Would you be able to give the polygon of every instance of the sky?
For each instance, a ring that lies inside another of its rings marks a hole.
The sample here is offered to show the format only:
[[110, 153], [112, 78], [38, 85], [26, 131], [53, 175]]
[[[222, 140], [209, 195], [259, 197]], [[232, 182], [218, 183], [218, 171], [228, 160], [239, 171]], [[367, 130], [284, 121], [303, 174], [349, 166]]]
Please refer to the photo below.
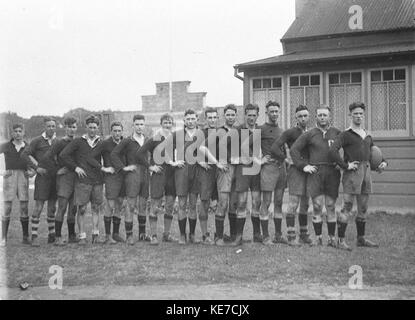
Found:
[[13, 111], [24, 117], [35, 115], [61, 115], [73, 108], [81, 107], [96, 111], [106, 109], [129, 111], [141, 109], [141, 95], [155, 94], [155, 82], [162, 82], [190, 80], [190, 92], [207, 92], [206, 101], [207, 106], [222, 106], [228, 103], [242, 104], [243, 96], [242, 81], [234, 77], [233, 65], [282, 54], [280, 39], [294, 20], [295, 12], [295, 1], [265, 0], [160, 0], [156, 1], [126, 0], [121, 1], [103, 0], [75, 0], [71, 1], [55, 0], [0, 0], [0, 37], [6, 45], [0, 46], [0, 111]]

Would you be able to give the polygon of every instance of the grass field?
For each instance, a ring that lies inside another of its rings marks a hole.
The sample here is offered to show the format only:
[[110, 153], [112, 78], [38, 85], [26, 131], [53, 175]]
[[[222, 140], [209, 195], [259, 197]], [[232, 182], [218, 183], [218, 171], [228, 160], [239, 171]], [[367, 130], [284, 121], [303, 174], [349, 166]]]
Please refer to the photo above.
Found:
[[[50, 277], [49, 268], [53, 264], [63, 267], [63, 286], [134, 286], [157, 285], [187, 285], [192, 286], [217, 284], [243, 288], [251, 285], [266, 290], [276, 290], [286, 285], [316, 284], [327, 286], [346, 286], [351, 276], [348, 272], [351, 265], [360, 265], [363, 270], [363, 286], [378, 287], [392, 285], [415, 286], [415, 215], [408, 215], [377, 213], [370, 214], [366, 227], [368, 238], [380, 243], [379, 249], [359, 248], [355, 247], [355, 225], [350, 223], [347, 233], [348, 243], [354, 247], [352, 253], [325, 247], [311, 247], [305, 246], [294, 248], [282, 245], [267, 247], [260, 244], [247, 242], [241, 248], [242, 252], [236, 253], [238, 248], [197, 245], [180, 246], [174, 243], [161, 243], [157, 248], [141, 242], [133, 246], [92, 244], [82, 247], [72, 244], [62, 248], [47, 244], [47, 229], [45, 213], [42, 213], [40, 229], [41, 248], [34, 248], [21, 244], [21, 229], [17, 211], [14, 210], [10, 228], [7, 248], [0, 248], [7, 260], [5, 266], [7, 274], [0, 284], [0, 287], [16, 288], [22, 282], [26, 281], [34, 287], [47, 286]], [[252, 237], [251, 222], [248, 218], [245, 227], [244, 238], [249, 241]], [[172, 228], [174, 236], [178, 236], [177, 216], [175, 217]], [[209, 216], [210, 232], [214, 232], [214, 216]], [[159, 232], [162, 233], [162, 219], [159, 219]], [[135, 219], [134, 233], [137, 237], [137, 224]], [[101, 221], [101, 234], [104, 234], [103, 221]], [[66, 238], [66, 223], [62, 231]], [[232, 298], [238, 298], [237, 288]], [[88, 215], [89, 229], [90, 230], [91, 215]], [[200, 237], [199, 223], [196, 236]], [[273, 235], [273, 227], [271, 222], [270, 231]]]

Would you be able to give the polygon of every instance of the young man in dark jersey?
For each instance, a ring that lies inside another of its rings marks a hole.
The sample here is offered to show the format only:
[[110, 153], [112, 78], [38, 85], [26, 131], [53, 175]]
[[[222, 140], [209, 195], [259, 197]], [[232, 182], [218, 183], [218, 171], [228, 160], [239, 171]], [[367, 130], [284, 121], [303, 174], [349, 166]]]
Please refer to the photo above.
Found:
[[91, 203], [92, 221], [92, 243], [99, 243], [99, 214], [103, 201], [103, 178], [101, 170], [95, 166], [92, 160], [95, 156], [95, 161], [100, 162], [102, 157], [94, 155], [94, 150], [102, 142], [101, 137], [98, 135], [100, 122], [97, 116], [91, 115], [84, 119], [87, 127], [87, 133], [80, 137], [75, 138], [64, 148], [60, 154], [60, 158], [64, 166], [77, 174], [77, 178], [75, 182], [74, 191], [74, 203], [78, 208], [77, 215], [77, 219], [79, 231], [79, 240], [78, 244], [82, 245], [86, 245], [87, 241], [87, 237], [85, 227], [85, 217], [88, 204]]
[[[202, 144], [200, 149], [207, 157], [209, 164], [216, 166], [216, 182], [218, 197], [218, 205], [215, 217], [215, 244], [218, 246], [224, 246], [226, 241], [231, 242], [235, 240], [236, 236], [236, 218], [237, 194], [235, 191], [235, 177], [234, 173], [236, 164], [231, 163], [232, 153], [232, 142], [237, 148], [239, 144], [239, 135], [235, 126], [237, 111], [236, 105], [229, 104], [224, 107], [224, 114], [225, 122], [223, 126], [217, 128], [215, 137], [208, 138], [207, 143]], [[224, 235], [224, 223], [226, 214], [228, 214], [229, 227], [230, 231], [230, 236]]]
[[[379, 247], [377, 244], [365, 238], [366, 215], [367, 215], [369, 196], [372, 191], [372, 186], [370, 162], [371, 147], [374, 146], [372, 135], [364, 129], [364, 119], [366, 107], [362, 102], [355, 102], [349, 105], [349, 110], [351, 118], [351, 126], [340, 134], [331, 146], [330, 151], [331, 159], [337, 163], [344, 170], [342, 179], [343, 189], [343, 207], [338, 217], [338, 245], [340, 249], [351, 250], [351, 247], [345, 242], [345, 234], [348, 221], [351, 217], [354, 198], [356, 198], [357, 206], [357, 215], [355, 219], [357, 234], [357, 246], [364, 247]], [[383, 159], [376, 171], [380, 173], [387, 167], [387, 162]], [[339, 150], [343, 148], [344, 154], [343, 160], [340, 155]]]
[[145, 136], [144, 132], [145, 126], [145, 119], [144, 115], [138, 114], [133, 117], [133, 134], [129, 137], [124, 138], [111, 152], [111, 160], [117, 173], [122, 170], [125, 174], [125, 184], [127, 200], [127, 207], [125, 219], [126, 241], [128, 245], [134, 245], [133, 228], [133, 224], [134, 212], [138, 211], [137, 217], [139, 228], [139, 241], [150, 241], [151, 237], [146, 234], [146, 222], [147, 200], [149, 196], [149, 174], [148, 169], [141, 165], [137, 165], [137, 152], [149, 138]]
[[32, 234], [32, 246], [36, 247], [40, 245], [38, 235], [38, 229], [40, 221], [40, 216], [44, 206], [45, 202], [47, 202], [47, 218], [49, 235], [48, 233], [48, 243], [55, 243], [55, 218], [57, 194], [56, 193], [56, 173], [57, 169], [55, 166], [51, 167], [47, 167], [47, 163], [44, 163], [44, 158], [47, 152], [57, 140], [56, 139], [56, 121], [51, 118], [44, 118], [44, 132], [39, 136], [33, 139], [30, 143], [28, 148], [23, 151], [22, 156], [25, 160], [28, 166], [33, 168], [36, 172], [34, 197], [35, 205], [32, 214], [31, 224]]
[[[115, 169], [111, 159], [111, 153], [116, 146], [120, 144], [123, 138], [123, 127], [122, 123], [118, 121], [113, 121], [110, 126], [110, 137], [102, 141], [94, 150], [92, 158], [92, 161], [95, 161], [95, 166], [101, 169], [104, 173], [105, 198], [107, 199], [107, 207], [104, 214], [105, 239], [104, 244], [115, 244], [118, 242], [124, 242], [124, 239], [120, 236], [119, 231], [121, 220], [121, 213], [125, 196], [125, 185], [124, 181], [125, 175], [123, 171], [115, 172]], [[95, 158], [99, 158], [102, 157], [102, 162], [96, 161]], [[111, 233], [111, 222], [113, 228]]]
[[[197, 117], [196, 112], [192, 109], [187, 109], [184, 113], [184, 128], [175, 132], [165, 140], [166, 148], [166, 161], [174, 168], [175, 180], [175, 188], [179, 203], [178, 220], [180, 235], [179, 244], [183, 246], [186, 242], [193, 243], [197, 243], [195, 236], [195, 232], [197, 220], [197, 216], [196, 205], [199, 192], [199, 187], [197, 175], [197, 160], [194, 153], [198, 147], [197, 139], [203, 139], [203, 134], [197, 127]], [[187, 238], [186, 231], [187, 219], [189, 222], [189, 233]], [[192, 145], [193, 152], [186, 150]]]
[[[157, 228], [158, 216], [164, 212], [164, 230], [162, 238], [162, 242], [176, 242], [177, 240], [170, 233], [173, 216], [174, 203], [176, 198], [174, 174], [174, 168], [165, 162], [162, 157], [165, 155], [163, 151], [156, 148], [172, 134], [173, 118], [170, 114], [163, 114], [160, 119], [161, 128], [155, 133], [153, 137], [146, 141], [142, 147], [137, 152], [138, 163], [145, 166], [151, 172], [150, 183], [150, 188], [151, 206], [149, 215], [151, 240], [150, 244], [154, 245], [158, 245], [159, 241], [157, 235]], [[150, 154], [150, 162], [147, 155]], [[163, 206], [163, 195], [164, 197], [164, 209]]]
[[[214, 244], [213, 243], [208, 232], [208, 219], [210, 203], [215, 193], [216, 185], [216, 166], [210, 164], [207, 156], [205, 155], [204, 159], [200, 159], [198, 163], [198, 171], [197, 175], [199, 184], [198, 190], [199, 189], [201, 204], [200, 208], [199, 221], [202, 234], [202, 243], [205, 244]], [[208, 107], [204, 110], [206, 122], [206, 127], [202, 129], [204, 141], [203, 144], [208, 148], [209, 140], [209, 134], [216, 138], [217, 126], [217, 110], [213, 108]]]
[[[313, 208], [313, 215], [312, 219], [316, 237], [316, 245], [323, 245], [322, 232], [322, 227], [323, 224], [322, 213], [324, 205], [327, 213], [328, 246], [336, 247], [335, 235], [336, 227], [336, 217], [335, 206], [338, 195], [341, 174], [340, 169], [329, 157], [329, 148], [340, 133], [340, 130], [330, 125], [330, 107], [323, 105], [316, 108], [316, 116], [317, 124], [315, 128], [309, 130], [298, 138], [291, 148], [291, 156], [295, 166], [307, 174], [307, 194], [312, 198]], [[295, 233], [289, 229], [289, 238], [295, 237]], [[303, 150], [308, 155], [308, 159], [302, 159]]]
[[[289, 152], [293, 144], [302, 134], [308, 130], [307, 125], [309, 121], [309, 111], [307, 107], [303, 105], [299, 105], [295, 111], [295, 117], [297, 122], [296, 126], [284, 131], [280, 138], [274, 142], [271, 148], [271, 153], [273, 157], [287, 163], [288, 167], [287, 179], [289, 195], [289, 200], [286, 217], [287, 231], [291, 236], [289, 239], [283, 238], [281, 229], [282, 219], [274, 217], [275, 230], [279, 236], [273, 240], [277, 243], [287, 243], [291, 245], [298, 245], [295, 241], [295, 223], [298, 206], [300, 211], [298, 215], [300, 234], [300, 241], [307, 244], [312, 243], [308, 233], [308, 208], [309, 198], [306, 193], [306, 184], [307, 174], [294, 166]], [[301, 155], [302, 159], [309, 159], [304, 149]]]
[[238, 194], [236, 232], [236, 238], [232, 245], [237, 246], [242, 244], [244, 227], [248, 211], [247, 207], [248, 191], [250, 191], [252, 199], [251, 204], [251, 217], [258, 218], [259, 223], [259, 219], [261, 200], [261, 174], [260, 176], [261, 163], [260, 144], [261, 146], [260, 131], [256, 123], [260, 109], [257, 105], [249, 104], [245, 106], [245, 122], [242, 126], [238, 128], [239, 136], [239, 158], [235, 170], [235, 190]]
[[59, 156], [60, 152], [74, 139], [77, 129], [77, 119], [70, 117], [64, 118], [65, 136], [52, 145], [45, 155], [45, 161], [49, 162], [48, 167], [57, 167], [56, 178], [56, 184], [58, 200], [58, 204], [55, 219], [55, 231], [56, 235], [55, 246], [62, 246], [67, 243], [62, 238], [61, 232], [64, 218], [66, 211], [68, 210], [67, 220], [68, 234], [68, 243], [77, 243], [75, 228], [75, 223], [77, 207], [74, 204], [74, 189], [76, 177], [76, 173], [64, 166]]
[[20, 218], [23, 234], [23, 244], [30, 244], [28, 227], [29, 229], [28, 203], [29, 201], [29, 176], [33, 176], [35, 172], [29, 169], [26, 162], [21, 156], [24, 148], [28, 146], [27, 142], [24, 139], [24, 125], [17, 123], [12, 126], [12, 139], [5, 143], [0, 144], [0, 154], [4, 154], [5, 162], [5, 172], [2, 173], [3, 179], [3, 193], [4, 209], [1, 221], [1, 230], [0, 247], [6, 245], [8, 231], [12, 210], [13, 201], [17, 196], [20, 206]]
[[[261, 149], [262, 153], [261, 182], [261, 186], [262, 200], [260, 214], [259, 218], [251, 216], [253, 227], [254, 237], [254, 241], [262, 241], [263, 244], [270, 245], [273, 243], [269, 235], [268, 227], [269, 215], [269, 209], [272, 199], [272, 195], [274, 192], [274, 219], [282, 220], [283, 216], [282, 211], [283, 197], [286, 186], [286, 168], [284, 160], [279, 160], [273, 157], [271, 152], [271, 148], [274, 142], [279, 139], [283, 131], [278, 125], [278, 120], [280, 112], [280, 106], [278, 102], [270, 101], [266, 105], [266, 111], [267, 119], [265, 124], [260, 127], [261, 131]], [[276, 227], [275, 242], [280, 242], [281, 235], [280, 230]], [[262, 236], [261, 238], [260, 225], [262, 230]]]

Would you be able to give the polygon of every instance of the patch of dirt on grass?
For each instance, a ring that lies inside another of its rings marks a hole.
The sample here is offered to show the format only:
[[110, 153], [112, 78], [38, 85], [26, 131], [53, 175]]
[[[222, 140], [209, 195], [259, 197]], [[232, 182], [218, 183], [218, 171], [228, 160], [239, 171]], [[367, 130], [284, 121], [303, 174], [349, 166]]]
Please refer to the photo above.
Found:
[[111, 299], [152, 300], [162, 299], [173, 300], [191, 300], [195, 299], [206, 300], [231, 300], [235, 299], [248, 300], [305, 299], [336, 299], [345, 300], [354, 299], [358, 300], [365, 299], [381, 300], [390, 299], [415, 299], [415, 286], [399, 286], [365, 287], [359, 290], [353, 290], [343, 286], [326, 286], [319, 284], [295, 284], [276, 287], [270, 286], [263, 286], [257, 284], [247, 284], [243, 286], [216, 284], [200, 285], [153, 285], [131, 286], [82, 286], [66, 287], [61, 290], [52, 290], [47, 287], [36, 287], [23, 291], [18, 289], [0, 290], [0, 298], [18, 300], [36, 300], [99, 299]]

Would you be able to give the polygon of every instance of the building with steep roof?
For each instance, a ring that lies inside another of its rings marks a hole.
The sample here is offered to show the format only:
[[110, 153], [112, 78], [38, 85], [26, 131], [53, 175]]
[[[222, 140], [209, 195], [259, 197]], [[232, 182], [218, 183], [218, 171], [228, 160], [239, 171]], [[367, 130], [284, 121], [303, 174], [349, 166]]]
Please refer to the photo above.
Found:
[[257, 103], [263, 110], [268, 100], [277, 100], [282, 106], [282, 115], [280, 123], [284, 129], [295, 124], [294, 111], [299, 104], [306, 104], [311, 111], [312, 122], [315, 123], [315, 107], [321, 104], [329, 104], [332, 110], [333, 125], [343, 130], [349, 126], [348, 107], [351, 102], [362, 101], [368, 106], [365, 125], [372, 134], [389, 162], [388, 170], [380, 175], [374, 174], [374, 195], [371, 204], [381, 207], [415, 207], [415, 13], [415, 0], [296, 0], [296, 18], [281, 39], [284, 54], [234, 65], [235, 76], [243, 81], [243, 103]]

